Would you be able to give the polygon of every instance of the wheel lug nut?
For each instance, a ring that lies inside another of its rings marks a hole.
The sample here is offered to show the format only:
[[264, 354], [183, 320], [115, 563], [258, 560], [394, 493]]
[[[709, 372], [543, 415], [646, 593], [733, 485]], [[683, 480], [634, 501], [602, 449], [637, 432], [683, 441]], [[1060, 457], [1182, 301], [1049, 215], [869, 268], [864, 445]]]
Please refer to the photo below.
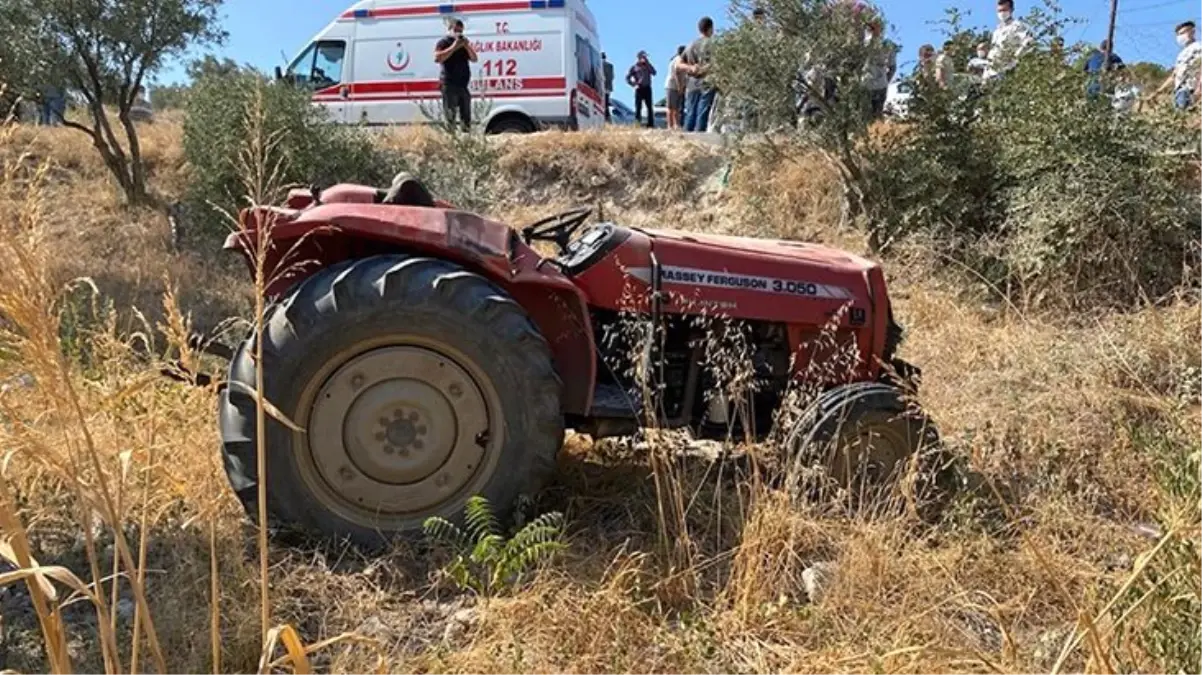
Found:
[[364, 385], [365, 381], [365, 377], [361, 374], [357, 374], [352, 375], [351, 382], [351, 386], [355, 389], [359, 389]]
[[388, 455], [395, 454], [393, 453], [397, 451], [390, 445], [385, 445], [383, 449], [383, 452]]
[[424, 446], [424, 444], [419, 440], [413, 442], [413, 448], [417, 450], [422, 450]]
[[450, 385], [449, 390], [450, 396], [457, 398], [463, 395], [463, 389], [461, 385], [457, 383]]
[[348, 481], [353, 478], [353, 473], [349, 467], [342, 467], [339, 472], [340, 477], [344, 480]]
[[398, 454], [402, 457], [406, 458], [410, 456], [410, 452], [407, 448], [403, 448], [398, 451]]
[[423, 425], [418, 425], [415, 430], [418, 435], [425, 435], [427, 432], [427, 427]]
[[374, 435], [376, 441], [382, 442], [386, 440], [387, 436], [385, 432], [379, 432]]
[[408, 417], [408, 421], [412, 423], [416, 423], [421, 418], [417, 412], [411, 412]]

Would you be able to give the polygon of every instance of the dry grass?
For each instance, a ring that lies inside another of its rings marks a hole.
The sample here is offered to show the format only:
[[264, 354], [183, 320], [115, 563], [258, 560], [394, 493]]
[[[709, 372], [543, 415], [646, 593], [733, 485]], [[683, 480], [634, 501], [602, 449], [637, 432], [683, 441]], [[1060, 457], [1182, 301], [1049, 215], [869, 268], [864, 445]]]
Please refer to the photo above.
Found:
[[[307, 665], [319, 670], [645, 672], [675, 671], [1024, 672], [1051, 670], [1071, 636], [1080, 636], [1061, 669], [1154, 671], [1188, 666], [1161, 661], [1140, 632], [1120, 634], [1114, 625], [1144, 626], [1167, 606], [1147, 602], [1125, 617], [1103, 608], [1123, 583], [1144, 574], [1141, 556], [1158, 544], [1131, 531], [1137, 523], [1157, 521], [1186, 541], [1198, 542], [1197, 494], [1179, 524], [1163, 518], [1182, 502], [1164, 490], [1139, 430], [1162, 429], [1182, 455], [1198, 447], [1199, 308], [1196, 299], [1132, 314], [1095, 317], [1025, 316], [1007, 310], [978, 287], [924, 271], [920, 258], [890, 262], [892, 291], [908, 335], [903, 356], [924, 367], [924, 404], [979, 477], [935, 524], [908, 516], [850, 515], [760, 488], [733, 468], [671, 458], [678, 493], [688, 498], [680, 525], [690, 544], [684, 558], [662, 550], [654, 474], [644, 454], [574, 436], [562, 457], [558, 480], [538, 507], [566, 511], [572, 543], [569, 555], [518, 592], [480, 607], [436, 583], [437, 562], [402, 548], [375, 559], [338, 546], [273, 544], [268, 552], [272, 622], [296, 627], [273, 633], [281, 649], [263, 658], [255, 536], [225, 483], [220, 465], [212, 391], [165, 382], [128, 346], [135, 329], [178, 342], [185, 322], [177, 305], [206, 326], [249, 307], [245, 270], [217, 265], [206, 254], [169, 252], [162, 216], [124, 210], [87, 144], [66, 131], [20, 129], [0, 142], [7, 180], [0, 188], [0, 215], [5, 225], [0, 310], [8, 320], [0, 376], [33, 375], [36, 383], [0, 394], [3, 426], [6, 535], [16, 558], [26, 542], [34, 560], [67, 569], [97, 601], [64, 603], [70, 586], [57, 582], [57, 601], [33, 586], [10, 586], [4, 596], [0, 667], [29, 672], [60, 666], [95, 672], [131, 666], [135, 624], [152, 629], [170, 670], [247, 672], [308, 643]], [[861, 237], [838, 230], [832, 179], [822, 166], [738, 164], [725, 191], [713, 185], [722, 153], [676, 140], [652, 143], [641, 131], [505, 139], [498, 178], [513, 190], [493, 215], [525, 219], [599, 189], [611, 219], [818, 240], [863, 251]], [[85, 326], [86, 360], [63, 360], [55, 333], [62, 283], [87, 274], [120, 311], [120, 318]], [[186, 180], [171, 120], [147, 134], [153, 184], [170, 196]], [[806, 603], [801, 571], [818, 560], [838, 563], [838, 576], [821, 603]], [[413, 153], [439, 153], [439, 138], [418, 130], [384, 140]], [[149, 630], [139, 632], [138, 668], [156, 669]], [[46, 623], [57, 625], [61, 649], [44, 652]], [[135, 305], [149, 317], [149, 328], [129, 309]], [[133, 591], [143, 577], [146, 603]], [[165, 297], [165, 277], [179, 292]]]

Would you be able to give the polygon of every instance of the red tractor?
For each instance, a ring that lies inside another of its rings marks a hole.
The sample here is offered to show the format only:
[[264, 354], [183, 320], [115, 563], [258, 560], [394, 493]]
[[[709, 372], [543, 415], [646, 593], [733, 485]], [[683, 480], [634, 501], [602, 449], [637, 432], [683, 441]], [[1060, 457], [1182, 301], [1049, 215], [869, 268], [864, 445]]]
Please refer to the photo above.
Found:
[[[431, 514], [455, 519], [471, 495], [484, 495], [503, 515], [521, 494], [533, 495], [549, 480], [568, 428], [597, 437], [632, 435], [650, 422], [665, 428], [688, 428], [696, 437], [765, 436], [787, 390], [842, 347], [859, 353], [809, 406], [792, 438], [799, 445], [836, 441], [846, 449], [832, 473], [843, 477], [889, 472], [934, 436], [929, 423], [903, 396], [917, 370], [895, 358], [901, 330], [894, 322], [882, 269], [864, 258], [812, 244], [637, 228], [604, 222], [588, 224], [592, 209], [582, 208], [549, 217], [519, 231], [435, 199], [418, 181], [402, 174], [388, 190], [352, 184], [291, 192], [284, 206], [250, 208], [224, 247], [241, 252], [253, 269], [259, 242], [265, 242], [268, 311], [262, 333], [262, 363], [256, 363], [254, 335], [236, 349], [220, 399], [220, 424], [226, 470], [233, 487], [252, 515], [257, 508], [255, 371], [261, 367], [265, 397], [290, 423], [266, 417], [267, 500], [270, 517], [281, 524], [370, 544], [416, 532]], [[740, 406], [715, 393], [723, 386], [704, 345], [715, 324], [738, 328], [745, 360], [754, 369], [748, 403]], [[558, 246], [557, 257], [543, 257], [531, 246], [540, 240]], [[630, 337], [641, 328], [654, 337], [640, 347]]]

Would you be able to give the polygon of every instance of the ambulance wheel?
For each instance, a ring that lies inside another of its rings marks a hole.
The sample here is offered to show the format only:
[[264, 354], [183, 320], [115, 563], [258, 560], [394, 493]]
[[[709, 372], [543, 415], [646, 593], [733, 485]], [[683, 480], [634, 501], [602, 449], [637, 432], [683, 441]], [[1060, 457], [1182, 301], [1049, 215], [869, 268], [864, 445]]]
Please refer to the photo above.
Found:
[[489, 126], [489, 132], [493, 134], [504, 134], [515, 133], [519, 134], [532, 133], [537, 130], [535, 125], [531, 119], [523, 115], [516, 113], [507, 113], [499, 116], [492, 121]]

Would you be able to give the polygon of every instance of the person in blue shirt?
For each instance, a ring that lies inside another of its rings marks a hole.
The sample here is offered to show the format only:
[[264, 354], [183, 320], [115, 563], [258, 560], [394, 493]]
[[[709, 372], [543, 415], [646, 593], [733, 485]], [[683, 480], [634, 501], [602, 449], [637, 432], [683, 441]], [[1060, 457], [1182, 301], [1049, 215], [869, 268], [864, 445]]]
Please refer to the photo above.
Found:
[[[1107, 61], [1106, 55], [1109, 45], [1108, 41], [1103, 39], [1098, 48], [1090, 51], [1083, 65], [1083, 70], [1088, 74], [1087, 95], [1091, 98], [1095, 98], [1102, 93], [1101, 73], [1107, 69], [1104, 65]], [[1109, 57], [1109, 70], [1113, 70], [1124, 65], [1122, 60], [1114, 51], [1110, 50]]]

